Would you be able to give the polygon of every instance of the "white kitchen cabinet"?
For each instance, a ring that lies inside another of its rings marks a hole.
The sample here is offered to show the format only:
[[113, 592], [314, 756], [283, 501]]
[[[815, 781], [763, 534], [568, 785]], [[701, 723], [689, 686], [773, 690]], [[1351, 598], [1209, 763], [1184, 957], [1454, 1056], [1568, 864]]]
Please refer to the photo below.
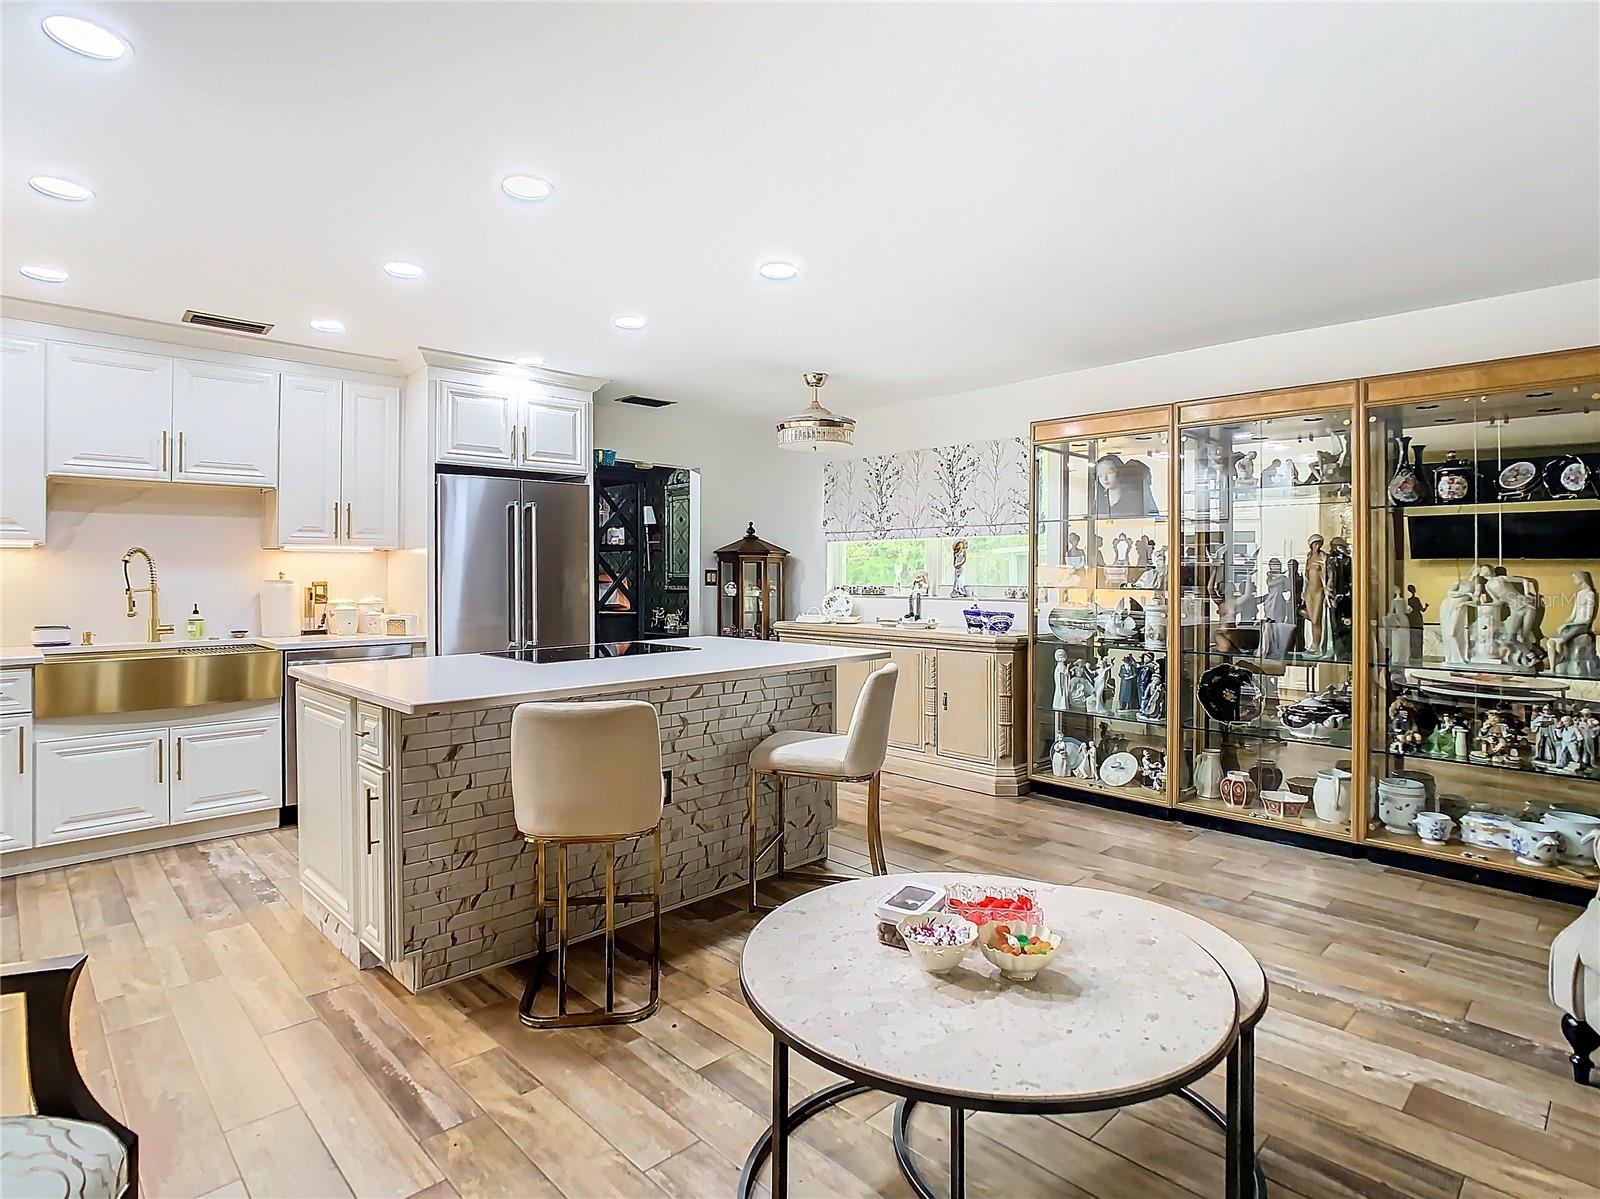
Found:
[[0, 716], [0, 851], [30, 848], [34, 843], [33, 721], [30, 714]]
[[522, 465], [547, 470], [582, 472], [587, 469], [589, 457], [589, 423], [591, 406], [588, 401], [554, 395], [533, 393], [527, 396], [523, 413], [524, 439], [520, 447]]
[[278, 488], [271, 504], [264, 540], [267, 545], [398, 547], [400, 543], [400, 393], [396, 387], [307, 376], [284, 376], [281, 391], [281, 438]]
[[333, 917], [352, 930], [356, 927], [355, 861], [357, 820], [353, 808], [355, 793], [354, 708], [352, 701], [325, 694], [302, 683], [296, 690], [296, 752], [301, 882], [308, 893], [323, 905]]
[[164, 826], [169, 822], [168, 729], [159, 728], [40, 740], [35, 742], [35, 845], [42, 846]]
[[280, 448], [278, 485], [275, 499], [274, 528], [266, 537], [272, 545], [336, 545], [339, 541], [342, 512], [340, 473], [342, 462], [342, 384], [336, 379], [284, 374], [280, 386]]
[[522, 409], [522, 399], [512, 387], [442, 381], [438, 392], [436, 462], [515, 469], [519, 464], [518, 456]]
[[361, 759], [357, 765], [357, 812], [361, 825], [356, 867], [359, 880], [359, 940], [379, 958], [387, 958], [385, 944], [387, 921], [385, 898], [386, 876], [386, 848], [384, 836], [384, 819], [386, 775], [381, 768]]
[[171, 435], [173, 359], [145, 353], [52, 341], [46, 352], [46, 458], [48, 474], [154, 480], [170, 479], [172, 467]]
[[274, 487], [278, 480], [279, 375], [275, 370], [179, 359], [174, 366], [172, 393], [173, 481]]
[[341, 487], [345, 519], [343, 544], [392, 549], [400, 544], [400, 472], [401, 432], [400, 393], [397, 387], [345, 381], [342, 392], [342, 438]]
[[0, 545], [41, 544], [45, 541], [45, 344], [41, 339], [9, 335], [0, 338], [0, 471]]
[[272, 719], [177, 724], [171, 727], [172, 773], [170, 796], [170, 823], [175, 824], [279, 807], [282, 803], [282, 741], [280, 720]]

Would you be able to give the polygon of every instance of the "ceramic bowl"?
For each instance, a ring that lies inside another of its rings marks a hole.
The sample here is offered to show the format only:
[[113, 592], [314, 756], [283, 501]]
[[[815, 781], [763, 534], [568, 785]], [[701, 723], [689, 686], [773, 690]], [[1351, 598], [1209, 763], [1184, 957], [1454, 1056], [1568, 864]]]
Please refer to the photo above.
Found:
[[[936, 911], [929, 913], [906, 916], [897, 922], [896, 927], [912, 958], [919, 968], [930, 974], [941, 974], [955, 967], [978, 939], [979, 929], [975, 924], [952, 912]], [[947, 946], [926, 944], [907, 932], [910, 928], [932, 925], [953, 929], [959, 939], [957, 944]]]
[[[1046, 925], [1014, 922], [996, 922], [985, 929], [985, 937], [978, 942], [980, 952], [1006, 978], [1018, 981], [1032, 979], [1053, 959], [1060, 947], [1059, 939]], [[1047, 954], [1015, 955], [992, 948], [988, 943], [995, 927], [1002, 923], [1014, 933], [1048, 941], [1054, 946]]]
[[1307, 797], [1291, 790], [1261, 791], [1260, 800], [1263, 809], [1268, 816], [1275, 819], [1290, 820], [1298, 819], [1307, 803]]

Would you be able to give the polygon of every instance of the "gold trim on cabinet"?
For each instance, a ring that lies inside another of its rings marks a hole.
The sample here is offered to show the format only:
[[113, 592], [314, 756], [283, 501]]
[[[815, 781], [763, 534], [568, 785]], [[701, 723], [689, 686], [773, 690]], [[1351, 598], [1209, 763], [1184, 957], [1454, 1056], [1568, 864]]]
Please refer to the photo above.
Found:
[[185, 437], [183, 431], [179, 430], [177, 434], [177, 445], [176, 468], [180, 473], [184, 471], [185, 467]]
[[1064, 440], [1161, 431], [1170, 424], [1169, 405], [1157, 405], [1096, 414], [1031, 422], [1030, 430], [1032, 442]]
[[347, 502], [345, 506], [345, 540], [351, 540], [353, 536], [353, 503]]
[[184, 738], [180, 735], [175, 740], [175, 781], [181, 782], [183, 777], [183, 742]]
[[1542, 387], [1585, 382], [1600, 376], [1600, 347], [1586, 347], [1546, 354], [1515, 357], [1373, 377], [1365, 380], [1366, 404], [1379, 407], [1413, 401], [1536, 386]]
[[1182, 402], [1177, 405], [1177, 423], [1183, 427], [1255, 419], [1290, 413], [1329, 411], [1344, 408], [1353, 410], [1358, 403], [1359, 381], [1349, 380], [1299, 387], [1292, 387]]
[[160, 465], [159, 469], [163, 472], [167, 471], [168, 467], [168, 433], [165, 429], [160, 432]]

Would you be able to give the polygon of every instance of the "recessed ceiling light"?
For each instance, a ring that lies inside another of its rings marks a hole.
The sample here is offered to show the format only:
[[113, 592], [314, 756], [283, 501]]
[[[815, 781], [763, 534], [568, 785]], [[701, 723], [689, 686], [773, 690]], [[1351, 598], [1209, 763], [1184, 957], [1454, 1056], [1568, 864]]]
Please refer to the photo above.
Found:
[[101, 26], [80, 18], [59, 14], [45, 17], [42, 22], [43, 31], [59, 45], [83, 56], [105, 61], [120, 59], [129, 51], [128, 42]]
[[57, 268], [41, 265], [22, 266], [18, 272], [26, 278], [39, 282], [57, 284], [66, 282], [69, 277], [68, 272]]
[[544, 360], [542, 356], [529, 354], [516, 356], [512, 361], [514, 365], [529, 367], [538, 367], [544, 365]]
[[539, 177], [522, 174], [514, 174], [503, 179], [501, 185], [503, 192], [515, 199], [529, 201], [543, 200], [552, 194], [553, 188], [549, 182]]
[[613, 325], [619, 329], [629, 331], [635, 331], [643, 329], [647, 323], [646, 316], [635, 314], [624, 314], [613, 318]]
[[772, 261], [761, 264], [758, 269], [758, 273], [763, 277], [772, 280], [787, 280], [795, 278], [799, 272], [798, 267], [792, 263], [780, 261]]
[[325, 318], [310, 320], [310, 328], [319, 333], [328, 334], [342, 334], [345, 330], [344, 324], [337, 319]]
[[392, 261], [384, 264], [383, 269], [385, 273], [394, 278], [407, 281], [419, 279], [425, 275], [424, 269], [415, 264], [402, 261]]
[[73, 181], [57, 177], [43, 176], [35, 176], [28, 180], [29, 186], [37, 192], [48, 197], [61, 200], [77, 202], [91, 199], [94, 194], [92, 190]]

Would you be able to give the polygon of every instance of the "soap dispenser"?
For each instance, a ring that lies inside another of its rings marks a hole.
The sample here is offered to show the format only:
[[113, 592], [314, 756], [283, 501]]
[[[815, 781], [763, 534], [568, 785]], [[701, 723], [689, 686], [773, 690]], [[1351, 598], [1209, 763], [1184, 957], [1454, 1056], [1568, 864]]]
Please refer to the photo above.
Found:
[[192, 612], [187, 621], [187, 638], [191, 640], [200, 640], [204, 638], [205, 621], [200, 612], [197, 604], [195, 604]]

